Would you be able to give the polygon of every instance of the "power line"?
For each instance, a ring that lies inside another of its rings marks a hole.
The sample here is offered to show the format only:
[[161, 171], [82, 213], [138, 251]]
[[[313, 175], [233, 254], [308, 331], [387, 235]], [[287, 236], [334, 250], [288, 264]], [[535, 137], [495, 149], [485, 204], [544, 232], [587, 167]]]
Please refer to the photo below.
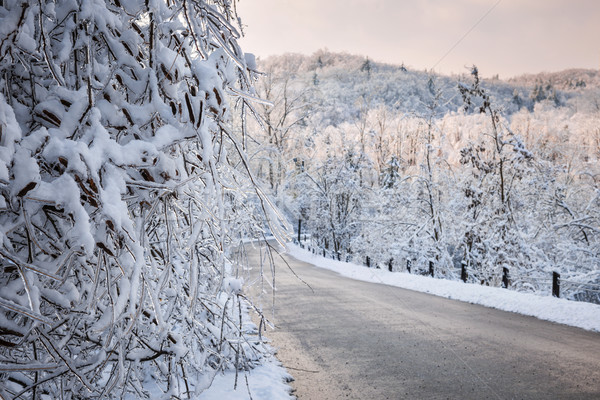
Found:
[[433, 65], [432, 70], [440, 64], [467, 36], [493, 11], [503, 0], [499, 0], [471, 27], [446, 53]]

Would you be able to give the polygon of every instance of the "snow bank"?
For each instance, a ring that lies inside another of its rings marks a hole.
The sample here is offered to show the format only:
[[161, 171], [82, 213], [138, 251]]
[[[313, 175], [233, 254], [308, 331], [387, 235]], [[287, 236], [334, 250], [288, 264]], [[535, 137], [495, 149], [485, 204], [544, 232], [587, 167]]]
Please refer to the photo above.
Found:
[[550, 297], [544, 297], [527, 293], [522, 293], [504, 289], [454, 281], [445, 280], [399, 272], [390, 272], [386, 270], [370, 268], [350, 263], [327, 259], [312, 253], [293, 244], [288, 244], [288, 254], [299, 260], [336, 272], [343, 276], [362, 281], [384, 284], [434, 295], [447, 298], [535, 317], [541, 319], [594, 331], [600, 332], [600, 305]]

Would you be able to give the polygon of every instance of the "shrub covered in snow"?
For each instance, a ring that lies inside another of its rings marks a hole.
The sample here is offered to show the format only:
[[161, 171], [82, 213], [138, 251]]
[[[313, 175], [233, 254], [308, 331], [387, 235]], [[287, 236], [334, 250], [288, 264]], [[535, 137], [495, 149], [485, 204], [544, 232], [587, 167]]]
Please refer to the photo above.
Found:
[[[6, 0], [0, 8], [0, 339], [0, 397], [9, 398], [147, 398], [171, 398], [203, 389], [217, 370], [234, 365], [239, 368], [249, 365], [238, 316], [239, 293], [227, 278], [227, 250], [235, 240], [262, 233], [256, 210], [269, 211], [269, 202], [253, 183], [241, 145], [227, 124], [235, 104], [248, 111], [253, 74], [236, 42], [238, 18], [229, 0], [133, 0], [43, 1]], [[281, 225], [270, 210], [273, 232]]]

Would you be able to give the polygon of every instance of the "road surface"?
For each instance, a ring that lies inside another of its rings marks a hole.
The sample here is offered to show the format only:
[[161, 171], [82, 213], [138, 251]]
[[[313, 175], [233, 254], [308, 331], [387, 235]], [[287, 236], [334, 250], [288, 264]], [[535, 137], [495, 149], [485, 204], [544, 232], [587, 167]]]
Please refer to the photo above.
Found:
[[[266, 333], [278, 351], [277, 356], [295, 379], [292, 385], [299, 400], [367, 399], [600, 399], [600, 334], [519, 315], [388, 286], [352, 280], [283, 255], [290, 266], [312, 289], [293, 275], [285, 264], [277, 257], [275, 307], [275, 315], [270, 315], [277, 328]], [[253, 262], [258, 264], [258, 252], [249, 252]], [[263, 299], [264, 310], [272, 307]]]

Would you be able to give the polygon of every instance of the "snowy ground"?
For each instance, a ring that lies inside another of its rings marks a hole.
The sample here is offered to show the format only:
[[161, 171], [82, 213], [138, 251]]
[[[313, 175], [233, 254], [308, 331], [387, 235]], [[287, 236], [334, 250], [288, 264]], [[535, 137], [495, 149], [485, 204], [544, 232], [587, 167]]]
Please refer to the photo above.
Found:
[[200, 395], [199, 400], [245, 400], [249, 399], [258, 400], [289, 400], [293, 398], [290, 394], [290, 387], [284, 382], [292, 378], [274, 357], [269, 357], [264, 364], [246, 373], [242, 372], [238, 374], [238, 380], [237, 389], [234, 389], [235, 377], [235, 371], [230, 371], [216, 376], [211, 386]]
[[343, 276], [358, 280], [383, 284], [412, 290], [452, 299], [531, 316], [541, 319], [581, 328], [592, 331], [600, 332], [600, 305], [588, 303], [571, 301], [547, 296], [541, 296], [498, 288], [483, 286], [455, 281], [445, 280], [399, 272], [391, 272], [381, 269], [368, 268], [364, 266], [323, 258], [293, 244], [288, 244], [288, 254], [299, 260], [327, 269], [337, 272]]

